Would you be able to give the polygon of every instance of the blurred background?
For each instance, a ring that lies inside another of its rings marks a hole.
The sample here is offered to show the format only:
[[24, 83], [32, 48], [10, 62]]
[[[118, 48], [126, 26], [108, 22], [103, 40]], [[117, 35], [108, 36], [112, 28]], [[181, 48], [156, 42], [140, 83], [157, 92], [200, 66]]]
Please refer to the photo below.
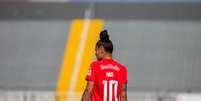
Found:
[[82, 93], [86, 84], [85, 77], [90, 64], [95, 59], [94, 52], [94, 47], [100, 31], [106, 29], [109, 31], [110, 37], [114, 45], [114, 52], [113, 57], [127, 67], [128, 71], [128, 101], [201, 101], [201, 10], [201, 0], [0, 0], [0, 101], [79, 101]]

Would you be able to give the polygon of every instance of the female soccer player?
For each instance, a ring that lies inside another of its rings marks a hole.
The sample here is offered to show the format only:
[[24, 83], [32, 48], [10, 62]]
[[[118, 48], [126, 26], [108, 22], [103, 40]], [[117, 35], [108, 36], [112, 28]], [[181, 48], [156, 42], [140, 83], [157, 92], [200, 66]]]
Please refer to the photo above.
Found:
[[81, 101], [123, 101], [127, 101], [127, 72], [126, 67], [125, 67], [116, 61], [112, 59], [113, 45], [106, 30], [105, 30], [100, 33], [100, 40], [96, 43], [95, 54], [97, 58], [97, 61], [92, 62], [90, 66], [90, 68], [86, 77], [87, 83], [87, 85], [83, 94], [82, 97]]

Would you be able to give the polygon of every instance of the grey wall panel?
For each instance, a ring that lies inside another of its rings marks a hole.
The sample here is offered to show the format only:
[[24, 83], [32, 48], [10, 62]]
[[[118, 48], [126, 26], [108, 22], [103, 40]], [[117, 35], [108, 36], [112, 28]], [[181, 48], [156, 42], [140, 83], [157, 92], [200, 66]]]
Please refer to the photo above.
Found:
[[114, 57], [120, 61], [128, 67], [129, 79], [129, 84], [128, 88], [132, 91], [170, 91], [201, 91], [201, 72], [200, 74], [201, 68], [201, 22], [199, 21], [174, 21], [152, 20], [140, 20], [118, 21], [113, 21], [107, 20], [105, 28], [108, 29], [115, 46]]
[[[129, 83], [128, 87], [129, 91], [201, 91], [201, 72], [200, 74], [201, 68], [201, 21], [192, 21], [160, 20], [106, 20], [105, 24], [105, 28], [108, 29], [115, 47], [114, 54], [114, 58], [118, 60], [128, 67], [129, 79]], [[12, 89], [53, 90], [55, 89], [56, 82], [63, 54], [65, 44], [70, 25], [70, 21], [60, 20], [15, 20], [11, 21], [0, 21], [0, 89]]]
[[73, 1], [76, 2], [74, 1], [79, 2], [98, 2], [109, 3], [107, 2], [112, 3], [110, 2], [114, 3], [118, 2], [125, 3], [168, 3], [166, 2], [170, 3], [168, 2], [176, 3], [174, 2], [178, 3], [177, 2], [181, 3], [192, 2], [201, 2], [201, 0], [71, 0], [73, 3]]
[[152, 2], [154, 3], [169, 2], [201, 2], [201, 0], [0, 0], [0, 2], [9, 2], [7, 1], [11, 2], [15, 2], [18, 1], [23, 2], [21, 1], [26, 2], [105, 2], [103, 3], [112, 2], [117, 2], [130, 3], [135, 2], [139, 3], [140, 2], [145, 3], [149, 2], [148, 3]]
[[0, 2], [26, 2], [28, 0], [0, 0]]
[[84, 18], [86, 8], [87, 9], [92, 8], [92, 17], [110, 20], [130, 20], [134, 19], [139, 20], [200, 20], [201, 18], [201, 3], [87, 3], [85, 2], [81, 3], [77, 2], [65, 3], [46, 3], [42, 2], [40, 3], [0, 3], [0, 19], [3, 20], [30, 20], [37, 19], [35, 20], [41, 19], [45, 20], [49, 19], [52, 20], [56, 20], [60, 19], [64, 20], [69, 19], [67, 20], [78, 18]]
[[61, 61], [62, 61], [63, 53], [66, 40], [68, 31], [70, 25], [70, 21], [60, 20], [56, 21], [40, 20], [21, 20], [19, 21], [0, 21], [0, 88], [7, 89], [37, 89], [54, 90], [55, 88]]

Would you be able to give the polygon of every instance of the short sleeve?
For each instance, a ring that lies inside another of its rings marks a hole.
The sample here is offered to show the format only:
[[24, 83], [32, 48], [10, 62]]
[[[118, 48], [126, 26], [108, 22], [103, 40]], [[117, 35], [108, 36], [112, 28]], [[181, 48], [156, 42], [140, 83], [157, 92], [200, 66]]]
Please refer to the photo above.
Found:
[[122, 78], [123, 76], [122, 82], [123, 84], [127, 84], [128, 82], [127, 74], [127, 70], [126, 67], [125, 67], [122, 72], [124, 72], [121, 74], [123, 74]]
[[95, 71], [94, 67], [95, 67], [94, 63], [91, 64], [89, 69], [85, 80], [90, 81], [94, 81], [95, 79]]

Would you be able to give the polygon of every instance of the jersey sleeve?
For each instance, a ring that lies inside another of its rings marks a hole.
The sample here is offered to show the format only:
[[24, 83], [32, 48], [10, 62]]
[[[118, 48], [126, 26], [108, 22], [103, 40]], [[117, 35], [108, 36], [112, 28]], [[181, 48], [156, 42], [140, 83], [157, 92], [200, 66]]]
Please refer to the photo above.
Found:
[[95, 71], [94, 67], [95, 67], [94, 63], [91, 64], [89, 69], [85, 80], [90, 81], [94, 81], [95, 79]]
[[122, 82], [123, 84], [127, 84], [128, 82], [127, 74], [127, 70], [126, 67], [125, 67], [122, 72], [123, 76], [121, 77], [123, 77]]

